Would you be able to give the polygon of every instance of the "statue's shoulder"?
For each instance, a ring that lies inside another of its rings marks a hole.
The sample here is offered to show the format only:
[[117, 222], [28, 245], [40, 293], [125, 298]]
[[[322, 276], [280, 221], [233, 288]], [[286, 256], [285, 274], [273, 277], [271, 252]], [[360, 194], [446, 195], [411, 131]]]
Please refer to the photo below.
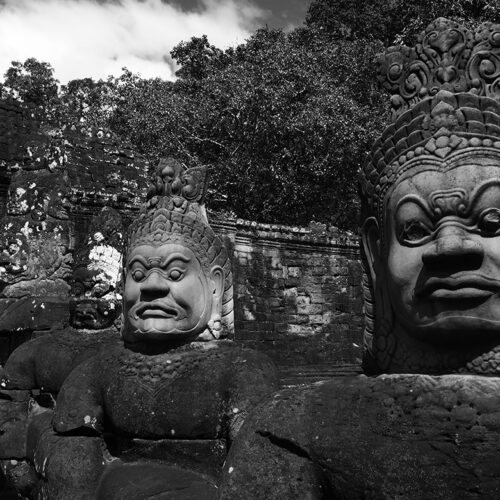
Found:
[[120, 344], [119, 333], [114, 329], [110, 329], [98, 331], [86, 330], [77, 330], [70, 327], [62, 331], [54, 332], [32, 339], [23, 344], [13, 351], [5, 365], [2, 378], [7, 387], [31, 390], [41, 388], [54, 392], [58, 392], [64, 381], [75, 367], [90, 358], [94, 358], [101, 349], [108, 350], [113, 346]]
[[265, 371], [269, 373], [269, 376], [276, 376], [277, 372], [276, 366], [269, 356], [264, 353], [230, 340], [218, 340], [214, 341], [201, 343], [193, 343], [195, 346], [194, 350], [198, 355], [202, 354], [205, 358], [211, 362], [218, 362], [230, 368], [231, 370], [248, 372], [254, 370]]

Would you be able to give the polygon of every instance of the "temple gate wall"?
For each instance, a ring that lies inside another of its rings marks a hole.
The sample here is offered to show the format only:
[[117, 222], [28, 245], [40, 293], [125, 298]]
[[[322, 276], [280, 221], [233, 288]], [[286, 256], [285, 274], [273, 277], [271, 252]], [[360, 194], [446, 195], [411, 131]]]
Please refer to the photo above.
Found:
[[316, 379], [359, 371], [360, 365], [363, 321], [359, 243], [357, 237], [339, 232], [329, 233], [303, 228], [264, 224], [241, 220], [231, 221], [211, 221], [212, 226], [230, 249], [233, 268], [235, 311], [235, 340], [267, 353], [280, 368], [285, 381], [293, 382], [299, 379]]
[[[85, 260], [100, 243], [95, 238], [95, 219], [104, 207], [111, 207], [121, 219], [125, 231], [145, 195], [150, 168], [147, 160], [106, 134], [71, 128], [59, 129], [38, 124], [26, 110], [22, 111], [15, 102], [0, 102], [0, 234], [3, 238], [1, 251], [15, 252], [10, 263], [0, 263], [0, 363], [4, 363], [10, 352], [29, 338], [68, 327], [70, 320], [70, 301]], [[223, 219], [210, 215], [211, 225], [227, 245], [233, 268], [235, 312], [235, 340], [266, 353], [280, 366], [285, 380], [313, 379], [360, 370], [362, 319], [361, 270], [357, 237], [336, 231], [328, 232], [314, 227], [300, 228]]]

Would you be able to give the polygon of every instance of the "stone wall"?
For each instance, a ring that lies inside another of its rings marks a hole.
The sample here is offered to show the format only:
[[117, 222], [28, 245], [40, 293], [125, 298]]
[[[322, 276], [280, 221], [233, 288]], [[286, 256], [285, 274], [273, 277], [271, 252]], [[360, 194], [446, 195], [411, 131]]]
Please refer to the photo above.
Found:
[[10, 183], [10, 173], [7, 164], [18, 159], [18, 143], [29, 134], [30, 129], [36, 126], [22, 111], [16, 101], [7, 101], [0, 101], [0, 218], [4, 216], [6, 210], [7, 190]]
[[[4, 362], [9, 353], [20, 343], [31, 337], [68, 328], [70, 323], [70, 307], [79, 299], [80, 316], [104, 314], [111, 317], [108, 304], [118, 303], [118, 284], [124, 227], [132, 213], [136, 211], [145, 193], [148, 175], [147, 161], [108, 134], [79, 127], [58, 127], [37, 123], [27, 109], [22, 110], [17, 103], [0, 103], [0, 136], [2, 140], [0, 151], [0, 205], [2, 213], [0, 220], [0, 363]], [[94, 321], [96, 329], [107, 321]]]
[[[0, 102], [0, 365], [16, 346], [28, 339], [52, 331], [62, 331], [70, 327], [81, 328], [104, 328], [107, 319], [96, 316], [111, 313], [108, 303], [119, 309], [119, 268], [124, 232], [145, 196], [149, 173], [148, 161], [112, 137], [99, 131], [88, 131], [83, 128], [56, 128], [36, 123], [27, 110], [22, 111], [15, 102]], [[239, 220], [228, 221], [212, 216], [212, 226], [225, 242], [232, 257], [235, 297], [235, 339], [270, 355], [280, 367], [286, 380], [317, 378], [354, 371], [359, 367], [362, 313], [358, 243], [354, 237], [336, 232], [326, 232], [319, 228], [295, 228], [260, 224]]]
[[224, 239], [232, 257], [235, 297], [235, 340], [267, 353], [278, 364], [286, 381], [292, 382], [299, 378], [319, 379], [329, 376], [360, 371], [362, 332], [362, 313], [361, 270], [358, 239], [354, 236], [337, 232], [273, 225], [238, 220], [211, 222], [215, 230]]

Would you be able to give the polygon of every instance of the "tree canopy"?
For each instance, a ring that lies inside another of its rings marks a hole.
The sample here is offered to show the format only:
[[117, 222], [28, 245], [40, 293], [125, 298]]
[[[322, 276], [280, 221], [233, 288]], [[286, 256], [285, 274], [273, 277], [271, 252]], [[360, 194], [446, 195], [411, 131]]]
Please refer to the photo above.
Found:
[[312, 220], [353, 230], [357, 227], [357, 174], [372, 143], [388, 123], [387, 98], [376, 88], [373, 59], [385, 46], [402, 41], [411, 43], [417, 34], [436, 17], [445, 16], [465, 20], [471, 26], [487, 18], [496, 22], [500, 17], [500, 0], [416, 0], [410, 3], [400, 0], [313, 0], [304, 25], [290, 32], [268, 29], [257, 30], [244, 44], [225, 50], [214, 47], [204, 35], [179, 43], [170, 54], [178, 65], [176, 82], [142, 78], [125, 69], [120, 76], [97, 81], [87, 78], [72, 81], [59, 89], [50, 64], [29, 59], [23, 63], [14, 62], [5, 75], [2, 90], [46, 111], [50, 119], [109, 129], [154, 160], [166, 155], [174, 156], [189, 165], [208, 164], [211, 176], [210, 207], [227, 211], [241, 217], [267, 222], [305, 224]]

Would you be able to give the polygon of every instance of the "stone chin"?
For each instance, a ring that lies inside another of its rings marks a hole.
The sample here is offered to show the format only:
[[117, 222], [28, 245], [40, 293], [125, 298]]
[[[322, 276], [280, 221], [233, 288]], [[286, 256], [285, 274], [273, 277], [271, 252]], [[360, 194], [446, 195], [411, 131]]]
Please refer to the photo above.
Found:
[[195, 338], [206, 329], [207, 325], [205, 318], [201, 318], [195, 326], [188, 327], [183, 329], [181, 325], [175, 325], [176, 321], [167, 321], [160, 319], [151, 319], [132, 321], [128, 326], [124, 326], [122, 334], [123, 339], [127, 342], [141, 342], [146, 340], [156, 342], [163, 342], [185, 340], [189, 340]]
[[163, 342], [183, 340], [193, 339], [204, 330], [199, 331], [199, 329], [186, 331], [176, 330], [171, 330], [167, 331], [151, 328], [146, 330], [141, 330], [137, 329], [131, 332], [123, 332], [122, 335], [125, 341], [133, 343], [145, 340]]
[[401, 327], [408, 335], [425, 342], [438, 345], [441, 344], [459, 343], [464, 344], [479, 344], [484, 341], [490, 341], [495, 338], [500, 339], [500, 320], [490, 319], [475, 315], [462, 314], [455, 311], [447, 311], [439, 314], [431, 319], [411, 322], [400, 322]]

